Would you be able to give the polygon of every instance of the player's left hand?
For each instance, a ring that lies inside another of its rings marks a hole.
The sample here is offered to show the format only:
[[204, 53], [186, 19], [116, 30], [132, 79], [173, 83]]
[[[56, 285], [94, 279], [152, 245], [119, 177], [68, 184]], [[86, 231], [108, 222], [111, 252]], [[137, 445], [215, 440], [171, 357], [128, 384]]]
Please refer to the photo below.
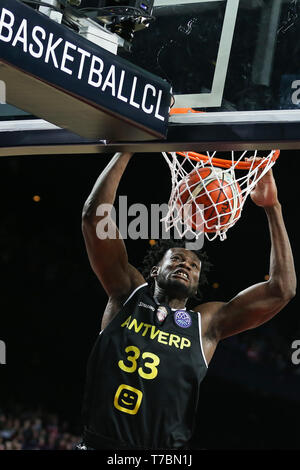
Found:
[[[273, 206], [278, 203], [277, 189], [275, 180], [274, 178], [272, 169], [270, 169], [257, 183], [253, 189], [250, 194], [252, 200], [257, 206], [264, 207], [268, 207]], [[258, 176], [262, 173], [263, 169], [258, 169]], [[253, 158], [245, 159], [246, 160], [251, 161]], [[261, 159], [256, 157], [256, 161]]]

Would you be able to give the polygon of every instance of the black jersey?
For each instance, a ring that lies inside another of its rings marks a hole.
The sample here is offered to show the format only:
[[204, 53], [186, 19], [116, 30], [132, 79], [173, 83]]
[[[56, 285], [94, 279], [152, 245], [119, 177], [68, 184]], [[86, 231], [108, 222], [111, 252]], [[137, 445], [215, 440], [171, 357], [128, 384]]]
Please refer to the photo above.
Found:
[[203, 352], [201, 337], [201, 315], [197, 312], [171, 309], [166, 305], [157, 305], [147, 284], [143, 284], [134, 291], [113, 320], [99, 335], [89, 358], [87, 372], [87, 379], [83, 407], [83, 415], [85, 427], [84, 440], [87, 445], [100, 449], [178, 449], [186, 446], [191, 437], [193, 431], [198, 401], [200, 384], [207, 371], [207, 364]]

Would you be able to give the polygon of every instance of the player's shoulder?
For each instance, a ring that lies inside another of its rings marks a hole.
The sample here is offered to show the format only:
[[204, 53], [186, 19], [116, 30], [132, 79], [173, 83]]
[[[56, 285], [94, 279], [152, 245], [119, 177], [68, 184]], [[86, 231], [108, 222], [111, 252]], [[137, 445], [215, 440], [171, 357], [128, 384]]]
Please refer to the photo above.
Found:
[[151, 290], [148, 283], [144, 281], [144, 282], [134, 287], [134, 288], [129, 294], [123, 302], [122, 305], [123, 307], [127, 306], [131, 307], [143, 297], [151, 298], [152, 297]]
[[216, 320], [218, 316], [218, 312], [220, 312], [223, 306], [227, 304], [225, 303], [227, 302], [213, 301], [197, 305], [194, 310], [200, 313], [201, 317], [202, 333], [204, 337], [208, 336], [209, 337], [214, 337], [213, 333], [215, 330]]
[[208, 302], [197, 305], [194, 309], [195, 311], [200, 313], [202, 322], [207, 329], [211, 325], [213, 320], [216, 320], [216, 318], [224, 305], [226, 305], [226, 302], [216, 301], [210, 301], [212, 302]]
[[194, 312], [198, 312], [204, 315], [214, 314], [223, 307], [226, 303], [227, 302], [217, 301], [210, 301], [212, 302], [208, 302], [200, 304], [193, 308]]

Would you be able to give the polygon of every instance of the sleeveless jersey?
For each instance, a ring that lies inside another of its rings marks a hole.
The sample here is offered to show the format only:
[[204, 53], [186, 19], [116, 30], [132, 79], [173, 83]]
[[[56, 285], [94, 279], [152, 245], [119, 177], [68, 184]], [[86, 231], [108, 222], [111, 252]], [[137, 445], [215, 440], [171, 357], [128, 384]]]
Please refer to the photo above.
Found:
[[97, 449], [177, 449], [184, 448], [190, 439], [194, 428], [200, 385], [207, 371], [207, 365], [203, 351], [201, 337], [201, 315], [197, 312], [171, 309], [168, 305], [156, 303], [147, 284], [143, 284], [133, 292], [120, 311], [103, 331], [99, 334], [88, 361], [86, 386], [83, 404], [83, 417], [85, 428], [83, 437], [86, 444]]

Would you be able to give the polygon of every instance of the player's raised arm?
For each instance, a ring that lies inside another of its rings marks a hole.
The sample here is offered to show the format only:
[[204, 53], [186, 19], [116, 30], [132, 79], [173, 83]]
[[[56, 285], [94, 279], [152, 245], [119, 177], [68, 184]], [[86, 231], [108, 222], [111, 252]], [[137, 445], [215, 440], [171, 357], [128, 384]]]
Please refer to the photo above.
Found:
[[270, 257], [269, 280], [252, 286], [241, 292], [228, 303], [211, 302], [198, 307], [204, 314], [205, 329], [208, 336], [217, 340], [236, 334], [245, 330], [254, 328], [269, 320], [283, 308], [294, 297], [296, 290], [296, 277], [292, 252], [282, 213], [282, 209], [277, 197], [277, 189], [271, 169], [257, 184], [251, 195], [253, 202], [257, 205], [264, 208], [267, 216], [271, 240], [271, 252]]
[[121, 178], [132, 155], [131, 153], [117, 153], [99, 176], [90, 194], [83, 207], [82, 222], [82, 228], [88, 255], [92, 268], [102, 284], [109, 297], [122, 300], [127, 298], [130, 293], [138, 286], [145, 282], [142, 276], [134, 267], [129, 264], [126, 250], [124, 242], [111, 216], [111, 210], [114, 203], [118, 186]]

